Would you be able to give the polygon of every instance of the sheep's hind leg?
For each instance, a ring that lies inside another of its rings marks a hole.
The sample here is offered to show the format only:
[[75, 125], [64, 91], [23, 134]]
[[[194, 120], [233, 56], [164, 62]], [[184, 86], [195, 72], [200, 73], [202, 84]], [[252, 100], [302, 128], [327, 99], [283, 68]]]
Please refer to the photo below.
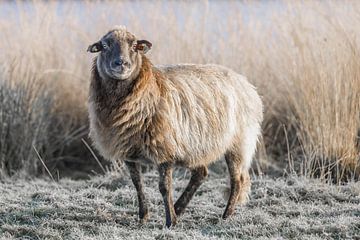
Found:
[[146, 222], [149, 216], [148, 208], [147, 205], [143, 189], [143, 181], [141, 175], [141, 171], [140, 164], [138, 163], [126, 161], [125, 162], [129, 170], [132, 181], [137, 191], [139, 210], [139, 218], [141, 223], [142, 223]]
[[225, 157], [227, 163], [230, 176], [230, 184], [231, 182], [230, 194], [227, 206], [224, 212], [223, 216], [224, 220], [234, 213], [237, 202], [242, 203], [242, 204], [246, 202], [248, 197], [248, 193], [250, 192], [250, 188], [251, 184], [248, 169], [243, 169], [243, 160], [239, 154], [235, 152], [228, 152]]
[[162, 195], [165, 208], [166, 216], [166, 226], [169, 227], [176, 224], [176, 216], [173, 204], [172, 189], [172, 164], [170, 163], [163, 163], [158, 166], [159, 174], [159, 189]]
[[186, 188], [182, 194], [176, 202], [174, 206], [176, 215], [178, 216], [182, 214], [191, 199], [196, 191], [204, 181], [208, 174], [208, 170], [206, 166], [202, 166], [192, 170], [191, 173], [192, 173], [191, 178]]

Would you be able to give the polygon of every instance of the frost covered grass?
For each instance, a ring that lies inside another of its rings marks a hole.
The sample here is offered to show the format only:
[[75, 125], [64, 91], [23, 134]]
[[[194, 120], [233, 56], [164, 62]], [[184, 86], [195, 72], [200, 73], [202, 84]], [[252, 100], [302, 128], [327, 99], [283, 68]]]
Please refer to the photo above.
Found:
[[[250, 202], [244, 207], [238, 207], [235, 216], [225, 221], [220, 218], [226, 203], [222, 196], [222, 189], [227, 186], [227, 179], [223, 176], [210, 172], [209, 178], [200, 188], [176, 226], [168, 230], [164, 225], [164, 210], [161, 196], [157, 189], [157, 172], [150, 172], [145, 175], [146, 193], [150, 203], [151, 215], [148, 223], [141, 225], [137, 220], [137, 199], [135, 190], [132, 186], [129, 177], [121, 176], [117, 178], [113, 175], [98, 177], [85, 181], [76, 181], [64, 179], [57, 183], [42, 179], [28, 181], [22, 180], [7, 180], [0, 184], [0, 239], [13, 239], [22, 237], [28, 239], [231, 239], [235, 238], [254, 239], [282, 238], [289, 239], [355, 239], [360, 237], [360, 183], [351, 183], [344, 186], [327, 185], [319, 180], [291, 176], [276, 180], [268, 178], [254, 178]], [[175, 197], [179, 197], [187, 182], [182, 171], [177, 171], [174, 184]]]

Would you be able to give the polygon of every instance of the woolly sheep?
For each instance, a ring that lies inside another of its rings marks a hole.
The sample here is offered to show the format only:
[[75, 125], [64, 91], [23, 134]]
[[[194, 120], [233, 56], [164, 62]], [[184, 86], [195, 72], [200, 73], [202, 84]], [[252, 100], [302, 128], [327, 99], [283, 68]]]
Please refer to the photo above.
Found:
[[[149, 162], [157, 166], [159, 173], [159, 189], [162, 195], [166, 214], [166, 226], [175, 225], [177, 216], [183, 213], [191, 198], [208, 174], [208, 165], [224, 156], [228, 167], [231, 185], [229, 198], [223, 217], [225, 219], [234, 213], [236, 203], [246, 203], [251, 184], [249, 174], [249, 170], [260, 132], [263, 115], [263, 107], [262, 102], [254, 87], [244, 77], [225, 67], [217, 65], [180, 64], [169, 66], [154, 66], [144, 54], [153, 46], [149, 41], [139, 40], [123, 27], [118, 27], [110, 31], [97, 42], [89, 46], [88, 52], [100, 52], [93, 62], [89, 100], [90, 136], [95, 146], [104, 157], [113, 161], [124, 161], [129, 170], [132, 181], [137, 191], [140, 221], [145, 222], [148, 217], [148, 209], [143, 187], [140, 164]], [[190, 169], [192, 174], [187, 187], [177, 201], [173, 205], [172, 188], [172, 171], [174, 166], [181, 166]]]

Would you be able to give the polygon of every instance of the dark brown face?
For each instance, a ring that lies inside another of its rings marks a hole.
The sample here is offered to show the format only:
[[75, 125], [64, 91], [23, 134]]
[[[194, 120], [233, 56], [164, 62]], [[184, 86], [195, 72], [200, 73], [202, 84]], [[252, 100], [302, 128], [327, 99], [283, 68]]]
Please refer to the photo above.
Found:
[[88, 51], [91, 52], [100, 52], [97, 59], [97, 66], [99, 73], [102, 78], [109, 78], [121, 80], [126, 80], [131, 76], [141, 63], [141, 55], [147, 52], [151, 47], [151, 43], [145, 40], [137, 40], [134, 35], [126, 31], [125, 29], [119, 28], [120, 29], [115, 29], [106, 34], [100, 41], [93, 44], [89, 46]]

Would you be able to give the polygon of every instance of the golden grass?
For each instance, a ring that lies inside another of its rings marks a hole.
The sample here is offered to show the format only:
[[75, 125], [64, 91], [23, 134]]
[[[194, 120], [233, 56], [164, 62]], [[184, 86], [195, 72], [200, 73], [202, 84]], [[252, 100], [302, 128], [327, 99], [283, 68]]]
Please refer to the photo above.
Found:
[[[341, 2], [337, 1], [291, 1], [264, 3], [260, 2], [164, 2], [66, 2], [62, 3], [35, 1], [31, 2], [19, 2], [6, 13], [0, 14], [0, 60], [2, 67], [0, 74], [5, 81], [22, 82], [33, 79], [47, 85], [53, 93], [54, 104], [52, 110], [53, 115], [62, 125], [64, 138], [76, 129], [87, 125], [86, 105], [89, 74], [92, 56], [86, 53], [87, 46], [95, 41], [114, 25], [125, 25], [140, 38], [145, 38], [155, 44], [149, 57], [157, 64], [188, 62], [199, 63], [216, 63], [226, 65], [245, 75], [258, 87], [265, 103], [264, 140], [264, 149], [260, 164], [265, 171], [267, 163], [278, 164], [286, 163], [289, 170], [309, 176], [315, 176], [330, 180], [337, 180], [359, 174], [360, 152], [359, 140], [360, 118], [360, 3], [356, 1]], [[9, 6], [10, 2], [0, 2], [0, 6]]]

